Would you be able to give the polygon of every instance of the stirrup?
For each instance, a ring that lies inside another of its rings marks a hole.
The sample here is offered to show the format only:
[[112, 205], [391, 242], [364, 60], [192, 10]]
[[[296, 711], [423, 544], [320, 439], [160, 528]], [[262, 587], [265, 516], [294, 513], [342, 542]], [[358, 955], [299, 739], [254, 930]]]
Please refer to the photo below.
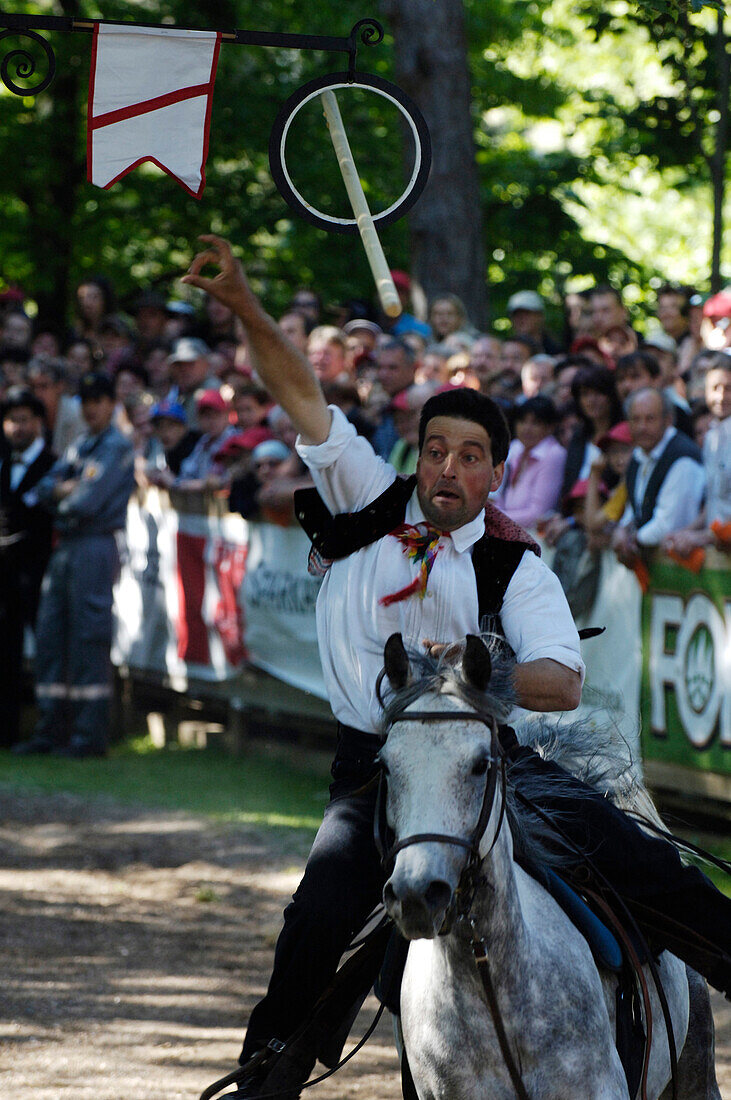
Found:
[[284, 1049], [285, 1044], [279, 1040], [273, 1038], [267, 1045], [249, 1058], [244, 1065], [238, 1067], [230, 1073], [214, 1082], [204, 1090], [199, 1100], [211, 1100], [230, 1084], [242, 1085], [246, 1084], [260, 1072], [272, 1063]]

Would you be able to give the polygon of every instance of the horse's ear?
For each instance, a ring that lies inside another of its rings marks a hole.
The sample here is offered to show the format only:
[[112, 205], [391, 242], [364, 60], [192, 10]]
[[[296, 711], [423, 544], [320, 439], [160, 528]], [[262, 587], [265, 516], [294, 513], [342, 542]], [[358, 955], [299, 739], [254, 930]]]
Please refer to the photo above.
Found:
[[393, 633], [388, 639], [384, 648], [384, 658], [385, 672], [391, 686], [396, 691], [403, 689], [409, 681], [409, 660], [400, 633]]
[[477, 636], [469, 634], [466, 637], [466, 642], [462, 665], [463, 677], [467, 683], [482, 692], [486, 691], [491, 675], [491, 660], [489, 651], [483, 640]]

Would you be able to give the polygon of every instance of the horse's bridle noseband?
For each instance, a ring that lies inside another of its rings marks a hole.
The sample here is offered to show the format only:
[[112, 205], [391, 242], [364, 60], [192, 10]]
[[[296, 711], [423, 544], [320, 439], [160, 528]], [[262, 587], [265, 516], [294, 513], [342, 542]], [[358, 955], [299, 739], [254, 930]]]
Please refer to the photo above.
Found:
[[[478, 721], [490, 729], [490, 749], [485, 790], [476, 826], [468, 838], [438, 833], [418, 833], [402, 838], [388, 846], [387, 841], [389, 830], [386, 818], [386, 775], [382, 769], [380, 777], [374, 825], [375, 843], [386, 872], [390, 872], [397, 854], [404, 849], [417, 843], [436, 842], [461, 847], [468, 851], [469, 857], [460, 877], [455, 896], [459, 899], [458, 914], [466, 917], [472, 904], [477, 871], [482, 860], [479, 847], [492, 811], [499, 777], [501, 778], [503, 795], [499, 819], [491, 847], [496, 843], [501, 828], [505, 809], [505, 763], [498, 736], [498, 728], [495, 720], [473, 711], [465, 712], [425, 711], [407, 710], [392, 725], [405, 721], [445, 722], [456, 719]], [[447, 931], [452, 919], [448, 919], [442, 931]]]

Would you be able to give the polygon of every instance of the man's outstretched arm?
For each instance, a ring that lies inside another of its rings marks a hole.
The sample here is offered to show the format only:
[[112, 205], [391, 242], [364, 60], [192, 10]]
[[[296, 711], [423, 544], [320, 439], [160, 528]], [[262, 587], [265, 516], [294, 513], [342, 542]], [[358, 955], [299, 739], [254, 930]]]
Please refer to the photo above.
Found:
[[[264, 310], [248, 283], [242, 265], [234, 256], [228, 241], [215, 235], [204, 235], [199, 238], [209, 246], [196, 255], [182, 281], [199, 288], [229, 307], [241, 320], [247, 332], [254, 366], [263, 384], [275, 401], [283, 407], [306, 442], [319, 444], [329, 436], [331, 418], [320, 385], [309, 363], [283, 335], [274, 321]], [[205, 277], [201, 273], [209, 264], [219, 269], [215, 277]]]

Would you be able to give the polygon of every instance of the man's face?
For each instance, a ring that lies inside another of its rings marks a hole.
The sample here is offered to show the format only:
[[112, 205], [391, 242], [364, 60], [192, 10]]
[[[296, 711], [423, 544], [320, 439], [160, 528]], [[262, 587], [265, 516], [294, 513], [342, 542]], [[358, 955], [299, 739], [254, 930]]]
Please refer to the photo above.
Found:
[[92, 435], [98, 434], [110, 425], [115, 411], [115, 404], [113, 399], [107, 396], [93, 397], [82, 400], [82, 414], [89, 430]]
[[17, 348], [25, 348], [29, 346], [31, 338], [32, 330], [30, 319], [21, 313], [15, 312], [7, 316], [2, 328], [2, 343], [8, 347]]
[[206, 357], [199, 357], [194, 360], [188, 361], [177, 361], [172, 364], [172, 375], [173, 379], [183, 394], [189, 394], [196, 390], [206, 377], [208, 368], [208, 363]]
[[164, 310], [156, 306], [147, 305], [141, 307], [137, 312], [135, 319], [139, 336], [146, 341], [150, 341], [162, 338], [165, 333], [168, 318]]
[[663, 329], [676, 340], [689, 329], [688, 319], [682, 315], [681, 310], [685, 301], [684, 296], [673, 293], [667, 293], [660, 296], [657, 303], [657, 317]]
[[158, 438], [166, 451], [170, 450], [177, 445], [186, 433], [187, 429], [186, 425], [176, 418], [160, 417], [153, 420], [153, 426], [155, 434]]
[[705, 387], [705, 393], [706, 403], [713, 416], [719, 420], [724, 420], [731, 415], [731, 370], [712, 369], [706, 374]]
[[635, 398], [628, 416], [628, 424], [634, 445], [639, 447], [648, 454], [660, 441], [671, 420], [665, 416], [663, 409], [662, 398], [659, 392], [654, 392], [643, 393]]
[[410, 361], [405, 353], [400, 348], [384, 348], [378, 353], [377, 364], [377, 378], [383, 389], [391, 398], [414, 383], [415, 363]]
[[56, 409], [63, 391], [63, 384], [55, 381], [51, 376], [41, 373], [31, 373], [29, 380], [30, 387], [35, 397], [41, 401], [50, 414], [54, 413]]
[[553, 381], [553, 367], [550, 361], [542, 361], [528, 360], [521, 369], [521, 383], [524, 396], [529, 398], [537, 395]]
[[203, 406], [198, 409], [198, 420], [200, 429], [204, 434], [208, 434], [216, 438], [225, 430], [229, 422], [229, 414], [227, 409], [220, 410], [215, 408]]
[[595, 335], [600, 336], [605, 335], [612, 327], [623, 327], [626, 323], [626, 312], [623, 306], [613, 294], [608, 293], [596, 294], [591, 296], [592, 318], [592, 327]]
[[525, 345], [517, 341], [508, 339], [502, 345], [500, 355], [500, 369], [510, 371], [514, 374], [519, 377], [523, 365], [530, 356], [530, 349]]
[[41, 419], [29, 408], [21, 406], [9, 410], [3, 419], [3, 432], [12, 450], [20, 452], [24, 451], [37, 439], [42, 435], [43, 427]]
[[305, 354], [307, 350], [307, 336], [305, 318], [300, 314], [293, 311], [282, 316], [279, 321], [279, 326], [280, 330], [289, 341], [301, 352]]
[[308, 358], [318, 379], [324, 383], [333, 381], [346, 370], [344, 350], [338, 343], [310, 339], [308, 346]]
[[538, 339], [542, 336], [544, 321], [544, 316], [542, 312], [534, 310], [518, 309], [511, 313], [510, 318], [513, 328], [514, 333], [525, 336], [529, 336], [533, 339]]
[[267, 407], [263, 405], [251, 394], [240, 394], [235, 396], [232, 402], [233, 409], [236, 415], [236, 421], [242, 430], [259, 425], [266, 419]]
[[491, 337], [482, 337], [474, 342], [470, 350], [470, 368], [481, 383], [488, 380], [500, 370], [500, 361], [501, 343], [499, 339]]
[[622, 402], [632, 393], [644, 388], [657, 388], [660, 379], [651, 375], [639, 362], [622, 369], [620, 375], [614, 378], [617, 394]]
[[556, 376], [556, 386], [554, 394], [554, 399], [558, 407], [565, 404], [572, 398], [571, 389], [571, 384], [575, 375], [578, 371], [578, 366], [570, 365], [560, 370]]
[[442, 531], [452, 531], [471, 521], [484, 509], [489, 493], [498, 488], [502, 479], [504, 462], [494, 468], [491, 453], [491, 442], [487, 432], [481, 425], [466, 419], [438, 416], [428, 422], [423, 446], [417, 464], [417, 480], [418, 498], [426, 519]]

